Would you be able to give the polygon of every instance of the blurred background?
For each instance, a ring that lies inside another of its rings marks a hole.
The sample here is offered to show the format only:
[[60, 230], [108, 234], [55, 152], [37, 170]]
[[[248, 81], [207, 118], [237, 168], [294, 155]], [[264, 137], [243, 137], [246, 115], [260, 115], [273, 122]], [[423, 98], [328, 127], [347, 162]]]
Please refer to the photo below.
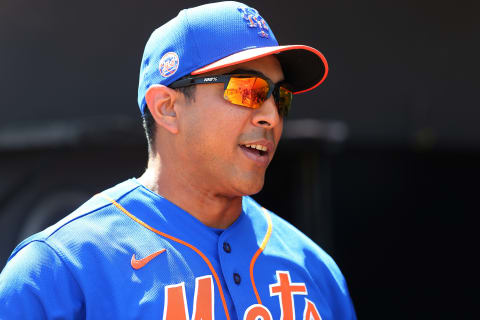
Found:
[[[474, 319], [478, 296], [476, 282], [477, 230], [474, 218], [479, 212], [477, 193], [480, 173], [479, 32], [479, 1], [437, 1], [427, 0], [385, 1], [375, 0], [297, 1], [269, 0], [246, 3], [256, 8], [267, 21], [281, 44], [306, 44], [322, 50], [329, 62], [330, 72], [326, 82], [312, 92], [297, 96], [275, 159], [269, 169], [264, 190], [254, 197], [262, 204], [290, 221], [312, 238], [334, 257], [346, 277], [359, 319]], [[67, 1], [1, 0], [0, 5], [0, 262], [2, 268], [9, 254], [22, 239], [63, 217], [92, 195], [127, 178], [141, 175], [146, 165], [146, 145], [136, 101], [139, 67], [144, 45], [153, 29], [175, 16], [180, 9], [205, 3], [201, 1]]]

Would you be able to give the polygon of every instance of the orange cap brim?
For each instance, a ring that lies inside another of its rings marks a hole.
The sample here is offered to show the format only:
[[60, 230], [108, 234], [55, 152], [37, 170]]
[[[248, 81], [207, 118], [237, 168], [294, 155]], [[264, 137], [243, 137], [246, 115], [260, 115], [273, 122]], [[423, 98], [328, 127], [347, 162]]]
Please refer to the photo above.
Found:
[[249, 61], [264, 57], [269, 55], [276, 54], [282, 66], [286, 81], [292, 86], [294, 95], [309, 91], [320, 85], [325, 79], [328, 73], [328, 65], [326, 59], [322, 53], [314, 48], [303, 45], [288, 45], [286, 46], [279, 46], [255, 48], [249, 49], [235, 53], [194, 71], [190, 74], [195, 75], [206, 73], [226, 67]]

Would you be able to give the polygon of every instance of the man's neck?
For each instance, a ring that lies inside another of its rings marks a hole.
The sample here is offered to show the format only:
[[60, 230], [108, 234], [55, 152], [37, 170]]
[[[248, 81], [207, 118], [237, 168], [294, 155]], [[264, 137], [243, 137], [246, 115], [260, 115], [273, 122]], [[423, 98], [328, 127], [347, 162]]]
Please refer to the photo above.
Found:
[[138, 180], [139, 182], [152, 191], [160, 195], [192, 215], [204, 224], [210, 227], [224, 229], [228, 227], [240, 216], [242, 209], [242, 196], [229, 197], [217, 194], [208, 190], [204, 190], [194, 185], [189, 181], [185, 181], [178, 173], [174, 175], [169, 174], [169, 170], [164, 170], [159, 166], [154, 166], [149, 162], [149, 166], [143, 175]]

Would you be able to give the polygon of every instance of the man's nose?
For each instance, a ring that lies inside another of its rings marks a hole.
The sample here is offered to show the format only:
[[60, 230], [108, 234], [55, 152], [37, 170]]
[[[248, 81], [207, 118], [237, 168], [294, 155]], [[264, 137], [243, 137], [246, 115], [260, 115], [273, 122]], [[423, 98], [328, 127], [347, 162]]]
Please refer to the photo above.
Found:
[[279, 125], [282, 120], [278, 112], [278, 109], [275, 103], [273, 95], [271, 95], [259, 108], [254, 110], [254, 115], [252, 120], [255, 126], [260, 126], [266, 128], [273, 128]]

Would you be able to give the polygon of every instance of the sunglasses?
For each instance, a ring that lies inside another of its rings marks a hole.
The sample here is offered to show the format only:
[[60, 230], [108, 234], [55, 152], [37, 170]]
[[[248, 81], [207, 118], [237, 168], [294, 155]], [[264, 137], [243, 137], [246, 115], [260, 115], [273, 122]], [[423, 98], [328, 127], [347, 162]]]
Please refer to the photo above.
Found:
[[281, 82], [276, 84], [271, 80], [263, 75], [235, 73], [230, 74], [202, 76], [183, 78], [172, 83], [168, 86], [172, 88], [177, 88], [200, 84], [224, 83], [224, 98], [233, 104], [249, 108], [258, 109], [272, 94], [280, 117], [286, 117], [290, 109], [293, 95], [292, 91], [286, 88], [286, 84]]

